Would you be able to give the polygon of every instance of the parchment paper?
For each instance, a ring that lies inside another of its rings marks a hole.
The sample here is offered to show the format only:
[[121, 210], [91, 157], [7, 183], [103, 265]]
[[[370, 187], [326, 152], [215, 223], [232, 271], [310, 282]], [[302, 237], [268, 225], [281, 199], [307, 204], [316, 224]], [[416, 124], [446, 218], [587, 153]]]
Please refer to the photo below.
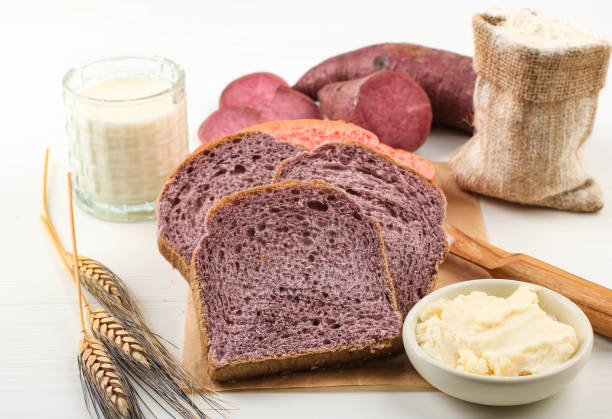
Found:
[[[305, 388], [318, 388], [348, 386], [374, 386], [389, 389], [418, 390], [428, 390], [433, 389], [413, 368], [405, 353], [382, 359], [365, 362], [360, 365], [333, 369], [309, 371], [281, 376], [247, 380], [231, 383], [218, 383], [211, 380], [207, 372], [206, 357], [201, 346], [197, 319], [190, 294], [187, 299], [185, 336], [183, 352], [183, 364], [196, 377], [203, 388], [220, 391], [237, 390]], [[446, 163], [436, 163], [436, 181], [447, 197], [447, 221], [472, 236], [486, 240], [486, 233], [478, 201], [474, 195], [463, 191], [456, 185]], [[488, 272], [453, 255], [449, 254], [441, 266], [435, 289], [453, 283], [466, 280], [491, 277]]]

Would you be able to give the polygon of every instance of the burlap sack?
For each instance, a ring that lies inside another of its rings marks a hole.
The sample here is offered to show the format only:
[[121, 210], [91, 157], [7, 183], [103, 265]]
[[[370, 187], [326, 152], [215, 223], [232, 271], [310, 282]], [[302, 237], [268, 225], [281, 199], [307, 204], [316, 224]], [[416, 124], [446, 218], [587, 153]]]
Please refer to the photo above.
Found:
[[603, 205], [601, 189], [585, 168], [582, 148], [591, 132], [596, 110], [599, 90], [604, 86], [610, 55], [610, 43], [604, 42], [583, 47], [536, 49], [522, 45], [494, 29], [500, 18], [478, 13], [473, 19], [475, 47], [474, 67], [478, 76], [474, 96], [475, 118], [475, 134], [469, 141], [455, 152], [451, 159], [451, 169], [456, 180], [462, 188], [509, 201], [575, 211], [587, 212], [599, 210]]

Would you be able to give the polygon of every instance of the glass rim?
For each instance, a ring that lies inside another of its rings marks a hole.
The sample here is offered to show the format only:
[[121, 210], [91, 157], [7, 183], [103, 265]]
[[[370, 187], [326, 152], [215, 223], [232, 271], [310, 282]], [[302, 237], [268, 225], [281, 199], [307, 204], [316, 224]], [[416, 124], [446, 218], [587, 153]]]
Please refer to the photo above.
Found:
[[[185, 77], [185, 73], [182, 67], [175, 62], [167, 58], [158, 56], [119, 56], [92, 61], [77, 67], [70, 68], [64, 76], [62, 80], [62, 85], [64, 90], [77, 98], [100, 103], [121, 103], [147, 100], [156, 98], [172, 91], [179, 85], [184, 83]], [[176, 80], [172, 80], [169, 87], [151, 95], [126, 99], [105, 99], [97, 98], [81, 94], [69, 86], [69, 82], [74, 75], [79, 71], [84, 69], [89, 66], [102, 63], [117, 61], [131, 60], [132, 59], [145, 60], [162, 63], [166, 63], [173, 67], [177, 72], [177, 76]]]

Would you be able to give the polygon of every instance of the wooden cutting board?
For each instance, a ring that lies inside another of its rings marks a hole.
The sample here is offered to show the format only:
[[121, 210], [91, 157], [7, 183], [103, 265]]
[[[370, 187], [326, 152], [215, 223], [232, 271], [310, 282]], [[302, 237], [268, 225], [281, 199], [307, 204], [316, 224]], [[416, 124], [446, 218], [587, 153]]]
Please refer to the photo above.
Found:
[[[324, 388], [346, 386], [373, 386], [377, 389], [384, 388], [392, 388], [414, 390], [428, 390], [433, 389], [414, 369], [404, 352], [395, 356], [363, 363], [359, 365], [334, 369], [320, 370], [222, 384], [212, 381], [207, 372], [207, 362], [201, 343], [196, 315], [192, 302], [191, 294], [187, 299], [185, 336], [183, 352], [183, 361], [185, 366], [198, 380], [202, 387], [219, 391], [240, 390], [306, 388]], [[486, 234], [477, 196], [461, 190], [454, 181], [446, 163], [435, 163], [437, 183], [445, 193], [447, 200], [447, 221], [474, 237], [486, 240]], [[435, 289], [461, 281], [490, 277], [487, 271], [453, 255], [449, 254], [441, 266]]]

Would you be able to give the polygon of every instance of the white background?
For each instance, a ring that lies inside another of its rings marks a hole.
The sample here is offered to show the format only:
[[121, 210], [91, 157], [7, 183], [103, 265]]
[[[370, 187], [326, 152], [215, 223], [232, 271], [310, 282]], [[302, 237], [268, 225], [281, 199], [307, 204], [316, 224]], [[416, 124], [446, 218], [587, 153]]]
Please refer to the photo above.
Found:
[[[216, 106], [219, 94], [228, 81], [246, 73], [264, 70], [274, 72], [294, 83], [307, 69], [331, 55], [379, 42], [403, 40], [472, 55], [471, 14], [500, 3], [481, 1], [312, 1], [293, 2], [235, 1], [196, 2], [166, 1], [112, 1], [94, 2], [80, 1], [3, 1], [0, 10], [0, 130], [2, 148], [0, 152], [0, 235], [0, 417], [87, 417], [75, 364], [79, 330], [73, 289], [38, 220], [44, 146], [52, 147], [51, 210], [64, 240], [68, 239], [65, 182], [66, 160], [61, 80], [68, 68], [96, 59], [124, 55], [164, 55], [183, 65], [187, 74], [188, 113], [192, 148], [197, 144], [197, 126]], [[238, 405], [237, 417], [563, 417], [610, 417], [609, 401], [612, 395], [612, 340], [597, 336], [590, 362], [573, 383], [558, 395], [527, 407], [489, 408], [458, 401], [438, 392], [415, 392], [362, 389], [232, 393], [224, 396]], [[603, 187], [608, 205], [597, 214], [582, 215], [522, 207], [486, 199], [481, 203], [490, 241], [507, 250], [530, 254], [598, 283], [612, 287], [610, 234], [612, 230], [612, 87], [602, 90], [595, 128], [586, 149], [588, 166]], [[81, 252], [104, 262], [128, 282], [160, 334], [182, 345], [186, 284], [157, 252], [154, 223], [116, 224], [96, 220], [77, 210], [76, 217]], [[521, 1], [512, 6], [527, 5], [554, 16], [567, 18], [596, 33], [612, 39], [610, 1], [591, 2]], [[419, 154], [433, 160], [444, 160], [468, 138], [464, 134], [436, 128]]]

